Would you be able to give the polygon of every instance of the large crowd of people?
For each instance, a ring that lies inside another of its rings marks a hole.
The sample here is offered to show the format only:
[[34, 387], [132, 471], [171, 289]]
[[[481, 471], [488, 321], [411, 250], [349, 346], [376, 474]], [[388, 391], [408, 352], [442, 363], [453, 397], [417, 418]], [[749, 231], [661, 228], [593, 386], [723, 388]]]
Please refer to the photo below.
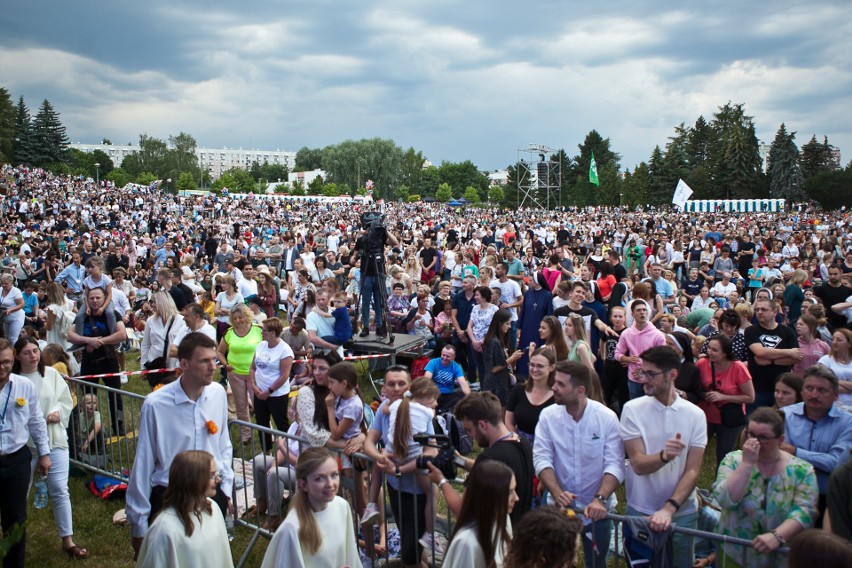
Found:
[[[383, 515], [384, 492], [400, 532], [396, 551], [409, 567], [436, 553], [449, 566], [551, 565], [532, 544], [554, 536], [570, 563], [582, 547], [587, 567], [607, 562], [616, 488], [625, 483], [628, 516], [627, 551], [637, 530], [667, 536], [673, 525], [697, 528], [701, 511], [697, 485], [708, 443], [715, 438], [715, 483], [708, 489], [722, 511], [714, 531], [750, 540], [750, 550], [723, 545], [700, 562], [747, 566], [770, 565], [772, 552], [816, 527], [850, 540], [849, 494], [852, 489], [852, 222], [847, 213], [796, 204], [781, 212], [695, 214], [649, 208], [459, 209], [436, 203], [363, 205], [236, 196], [176, 195], [6, 165], [0, 172], [0, 296], [4, 342], [0, 342], [0, 425], [10, 425], [12, 436], [0, 436], [0, 470], [11, 484], [30, 480], [34, 469], [45, 474], [64, 551], [80, 559], [91, 553], [74, 542], [68, 486], [68, 459], [97, 460], [103, 434], [126, 434], [122, 397], [110, 393], [104, 422], [93, 396], [73, 400], [61, 376], [110, 374], [102, 382], [120, 390], [129, 352], [137, 347], [152, 390], [143, 406], [126, 508], [141, 566], [164, 559], [158, 538], [187, 541], [167, 553], [176, 559], [224, 533], [204, 526], [231, 515], [234, 477], [228, 417], [284, 431], [345, 454], [342, 460], [264, 435], [253, 465], [258, 509], [275, 535], [264, 566], [353, 565], [391, 547], [382, 530], [374, 541], [345, 528], [357, 524], [366, 535]], [[417, 335], [432, 358], [419, 379], [406, 367], [388, 368], [375, 418], [364, 434], [364, 403], [353, 366], [341, 360], [349, 341], [380, 340], [389, 333]], [[450, 412], [485, 451], [465, 463], [471, 474], [461, 494], [435, 466], [419, 474], [415, 458], [436, 453], [412, 436], [421, 430], [433, 436], [435, 412]], [[458, 519], [446, 551], [432, 533], [429, 479]], [[24, 517], [25, 491], [0, 502], [3, 531]], [[668, 552], [679, 567], [697, 560], [693, 541], [675, 534]], [[383, 488], [345, 456], [361, 451], [374, 460], [374, 474], [387, 474]], [[359, 510], [353, 511], [337, 496], [342, 476], [354, 484]], [[23, 540], [7, 556], [8, 565], [23, 565]], [[280, 500], [292, 491], [297, 496], [285, 515]], [[362, 224], [362, 214], [379, 209], [382, 215]], [[250, 443], [253, 430], [242, 427], [239, 441]], [[347, 538], [325, 539], [329, 526]]]

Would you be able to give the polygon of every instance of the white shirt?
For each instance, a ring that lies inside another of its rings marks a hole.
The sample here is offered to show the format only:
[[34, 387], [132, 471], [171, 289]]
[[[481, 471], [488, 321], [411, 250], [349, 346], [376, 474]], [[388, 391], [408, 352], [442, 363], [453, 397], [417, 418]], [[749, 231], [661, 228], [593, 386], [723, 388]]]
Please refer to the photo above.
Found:
[[[444, 558], [443, 565], [449, 568], [461, 567], [470, 568], [487, 568], [488, 564], [478, 540], [475, 527], [471, 525], [460, 529], [453, 538]], [[495, 565], [500, 568], [504, 565], [504, 547], [508, 549], [508, 544], [498, 538], [495, 551]], [[507, 519], [507, 531], [510, 537], [512, 534], [512, 523]]]
[[[48, 442], [51, 450], [58, 448], [69, 449], [67, 428], [73, 407], [73, 403], [69, 387], [57, 370], [45, 365], [43, 377], [37, 372], [26, 377], [32, 381], [38, 393], [39, 403], [45, 417], [54, 412], [58, 412], [60, 416], [60, 421], [55, 423], [47, 424]], [[31, 437], [28, 443], [32, 449], [36, 447]], [[5, 402], [4, 397], [0, 396], [0, 406]]]
[[[516, 303], [522, 295], [518, 282], [508, 279], [504, 282], [496, 279], [490, 283], [489, 287], [494, 288], [499, 287], [501, 291], [500, 303]], [[516, 322], [518, 318], [519, 307], [514, 307], [512, 308], [508, 308], [511, 313], [511, 321]]]
[[[138, 441], [136, 454], [128, 484], [126, 507], [127, 518], [132, 527], [132, 537], [144, 537], [148, 530], [148, 516], [150, 512], [150, 493], [155, 485], [168, 486], [169, 468], [176, 454], [189, 449], [205, 450], [214, 456], [217, 470], [222, 474], [221, 488], [225, 495], [231, 495], [234, 478], [232, 466], [233, 451], [227, 426], [228, 416], [227, 396], [223, 387], [216, 382], [205, 387], [197, 402], [187, 398], [179, 380], [168, 384], [148, 395], [143, 403], [139, 422]], [[208, 429], [208, 421], [216, 425], [218, 432], [212, 435]]]
[[[195, 332], [204, 334], [215, 342], [216, 342], [216, 329], [209, 323], [204, 321], [202, 326], [197, 330], [193, 331], [186, 324], [185, 320], [181, 320], [179, 328], [177, 322], [174, 324], [178, 331], [172, 331], [171, 336], [170, 345], [175, 346], [179, 346], [182, 340], [189, 334]], [[172, 368], [176, 368], [180, 361], [176, 358], [169, 358], [169, 366]]]
[[[46, 422], [44, 417], [35, 385], [28, 378], [15, 374], [11, 374], [6, 386], [0, 389], [0, 413], [5, 413], [0, 424], [0, 455], [7, 455], [18, 451], [32, 438], [38, 450], [38, 456], [44, 456], [50, 453]], [[21, 400], [23, 405], [18, 404]]]
[[[422, 454], [422, 447], [413, 440], [413, 435], [427, 431], [435, 415], [432, 409], [413, 401], [409, 401], [409, 420], [411, 424], [411, 435], [408, 440], [408, 456], [409, 458]], [[400, 405], [402, 401], [399, 400], [392, 403], [390, 407], [387, 452], [394, 453], [394, 441], [396, 422]]]
[[[164, 355], [164, 350], [168, 359], [168, 345], [175, 345], [174, 339], [181, 327], [185, 327], [183, 315], [177, 314], [169, 330], [169, 322], [163, 322], [160, 317], [155, 315], [147, 320], [141, 344], [140, 365], [150, 362]], [[169, 333], [168, 342], [166, 339], [166, 333], [167, 329]]]
[[239, 294], [244, 298], [247, 298], [251, 296], [256, 296], [258, 293], [258, 284], [256, 280], [244, 278], [239, 281], [237, 286]]
[[714, 286], [711, 291], [712, 295], [715, 297], [729, 298], [731, 292], [736, 291], [736, 286], [733, 282], [729, 282], [727, 285], [722, 282], [724, 281], [718, 281]]
[[[257, 385], [261, 391], [268, 390], [280, 377], [280, 361], [289, 357], [292, 359], [294, 355], [293, 351], [287, 343], [279, 339], [278, 344], [273, 348], [269, 348], [267, 341], [263, 341], [258, 344], [256, 349], [254, 358], [255, 370], [255, 380]], [[290, 389], [289, 377], [278, 389], [271, 393], [271, 396], [275, 397], [287, 395]]]
[[[643, 396], [626, 403], [621, 416], [621, 435], [625, 442], [641, 438], [647, 455], [655, 455], [665, 448], [667, 440], [680, 433], [685, 449], [680, 455], [654, 473], [642, 476], [635, 474], [628, 461], [626, 472], [626, 494], [627, 504], [641, 513], [651, 515], [663, 506], [666, 499], [670, 498], [685, 471], [688, 451], [692, 448], [705, 448], [707, 444], [706, 416], [699, 407], [679, 396], [671, 406], [665, 406], [652, 396]], [[697, 508], [696, 494], [694, 490], [682, 504], [679, 514], [694, 512]]]
[[[560, 487], [577, 495], [577, 504], [582, 507], [589, 504], [597, 493], [604, 475], [609, 473], [621, 483], [625, 478], [624, 451], [617, 416], [610, 408], [588, 398], [586, 408], [578, 423], [562, 405], [552, 405], [542, 410], [535, 432], [533, 457], [536, 474], [540, 476], [542, 471], [549, 468], [553, 469]], [[606, 505], [612, 510], [616, 503], [615, 492]]]
[[186, 537], [185, 528], [174, 508], [170, 507], [163, 510], [156, 518], [142, 544], [135, 568], [156, 568], [171, 566], [185, 568], [234, 567], [224, 519], [218, 506], [208, 498], [208, 502], [211, 507], [211, 514], [202, 513], [202, 522], [193, 514], [188, 515], [193, 525], [192, 537]]

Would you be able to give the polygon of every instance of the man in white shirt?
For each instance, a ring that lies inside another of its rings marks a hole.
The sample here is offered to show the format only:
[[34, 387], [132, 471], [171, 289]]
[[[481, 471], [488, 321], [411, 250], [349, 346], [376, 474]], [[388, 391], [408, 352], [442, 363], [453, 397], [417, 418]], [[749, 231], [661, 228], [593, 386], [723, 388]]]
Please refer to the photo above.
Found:
[[166, 385], [147, 396], [141, 410], [137, 450], [128, 485], [126, 500], [127, 519], [132, 528], [132, 543], [136, 556], [147, 531], [152, 514], [162, 509], [164, 493], [168, 483], [169, 468], [176, 454], [188, 450], [203, 450], [212, 454], [221, 477], [214, 500], [225, 515], [231, 507], [230, 499], [234, 478], [232, 466], [233, 449], [228, 432], [228, 404], [224, 387], [212, 381], [216, 370], [216, 343], [203, 333], [191, 333], [179, 344], [177, 356], [183, 372], [179, 380]]
[[736, 285], [731, 280], [732, 276], [730, 272], [724, 272], [722, 275], [722, 279], [713, 286], [711, 293], [720, 307], [726, 307], [731, 299], [731, 294], [737, 291]]
[[242, 273], [244, 277], [237, 282], [237, 287], [239, 292], [245, 300], [258, 295], [258, 283], [255, 277], [255, 269], [251, 264], [247, 263], [244, 267]]
[[183, 311], [183, 320], [181, 325], [176, 325], [174, 330], [170, 331], [169, 346], [169, 358], [168, 367], [173, 368], [178, 367], [179, 363], [177, 357], [178, 347], [184, 338], [191, 333], [199, 332], [216, 341], [216, 331], [214, 327], [206, 321], [204, 309], [197, 303], [191, 303], [186, 306]]
[[603, 404], [586, 398], [593, 378], [588, 367], [579, 362], [561, 361], [556, 364], [555, 383], [553, 388], [555, 405], [542, 410], [535, 432], [533, 457], [536, 473], [550, 495], [550, 500], [561, 507], [584, 507], [586, 520], [594, 522], [594, 542], [598, 543], [596, 553], [587, 532], [582, 533], [587, 568], [606, 566], [612, 525], [606, 518], [607, 512], [615, 510], [616, 501], [615, 491], [624, 479], [624, 452], [617, 415]]
[[519, 308], [523, 302], [523, 298], [519, 283], [508, 278], [508, 265], [504, 261], [497, 264], [495, 271], [496, 279], [489, 284], [491, 288], [499, 287], [501, 294], [499, 305], [500, 308], [509, 310], [511, 314], [511, 327], [508, 338], [509, 343], [508, 347], [510, 352], [514, 350], [516, 346], [517, 338], [518, 318]]
[[[666, 532], [674, 522], [680, 527], [697, 529], [698, 507], [695, 488], [701, 468], [707, 440], [706, 418], [702, 410], [679, 395], [673, 386], [680, 370], [680, 355], [669, 346], [656, 346], [642, 352], [640, 375], [646, 396], [631, 400], [624, 407], [621, 418], [621, 432], [629, 462], [626, 473], [627, 516], [650, 516], [650, 529], [656, 532]], [[691, 566], [693, 562], [693, 543], [690, 537], [674, 535], [674, 566]]]

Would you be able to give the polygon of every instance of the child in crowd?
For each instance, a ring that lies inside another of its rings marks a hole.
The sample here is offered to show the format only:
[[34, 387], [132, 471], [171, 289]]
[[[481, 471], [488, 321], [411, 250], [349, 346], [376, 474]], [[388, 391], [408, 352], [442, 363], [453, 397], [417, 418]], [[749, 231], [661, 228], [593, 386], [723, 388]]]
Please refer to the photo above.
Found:
[[350, 341], [352, 336], [352, 325], [349, 313], [348, 302], [348, 298], [346, 292], [336, 292], [329, 305], [333, 308], [331, 313], [326, 313], [314, 307], [313, 311], [322, 317], [334, 319], [334, 335], [321, 337], [323, 340], [336, 345], [342, 345]]
[[[329, 429], [332, 441], [349, 440], [358, 436], [362, 432], [361, 425], [364, 415], [364, 405], [358, 393], [357, 378], [357, 373], [354, 366], [347, 362], [341, 362], [332, 366], [329, 370], [328, 383], [330, 392], [325, 401], [328, 413]], [[358, 492], [357, 503], [365, 503], [367, 498], [364, 489], [364, 472], [359, 470], [355, 485]], [[343, 475], [351, 478], [353, 474], [353, 465], [351, 459], [342, 454], [341, 459], [342, 466], [341, 471]]]

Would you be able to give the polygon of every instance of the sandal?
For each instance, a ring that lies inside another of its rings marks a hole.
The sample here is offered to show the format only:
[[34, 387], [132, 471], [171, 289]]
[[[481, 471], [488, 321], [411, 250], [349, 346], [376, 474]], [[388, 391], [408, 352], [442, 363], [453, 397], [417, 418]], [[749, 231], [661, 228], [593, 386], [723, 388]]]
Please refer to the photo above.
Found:
[[64, 548], [63, 551], [67, 554], [73, 559], [86, 559], [89, 555], [89, 551], [85, 548], [81, 548], [76, 545], [68, 548]]

